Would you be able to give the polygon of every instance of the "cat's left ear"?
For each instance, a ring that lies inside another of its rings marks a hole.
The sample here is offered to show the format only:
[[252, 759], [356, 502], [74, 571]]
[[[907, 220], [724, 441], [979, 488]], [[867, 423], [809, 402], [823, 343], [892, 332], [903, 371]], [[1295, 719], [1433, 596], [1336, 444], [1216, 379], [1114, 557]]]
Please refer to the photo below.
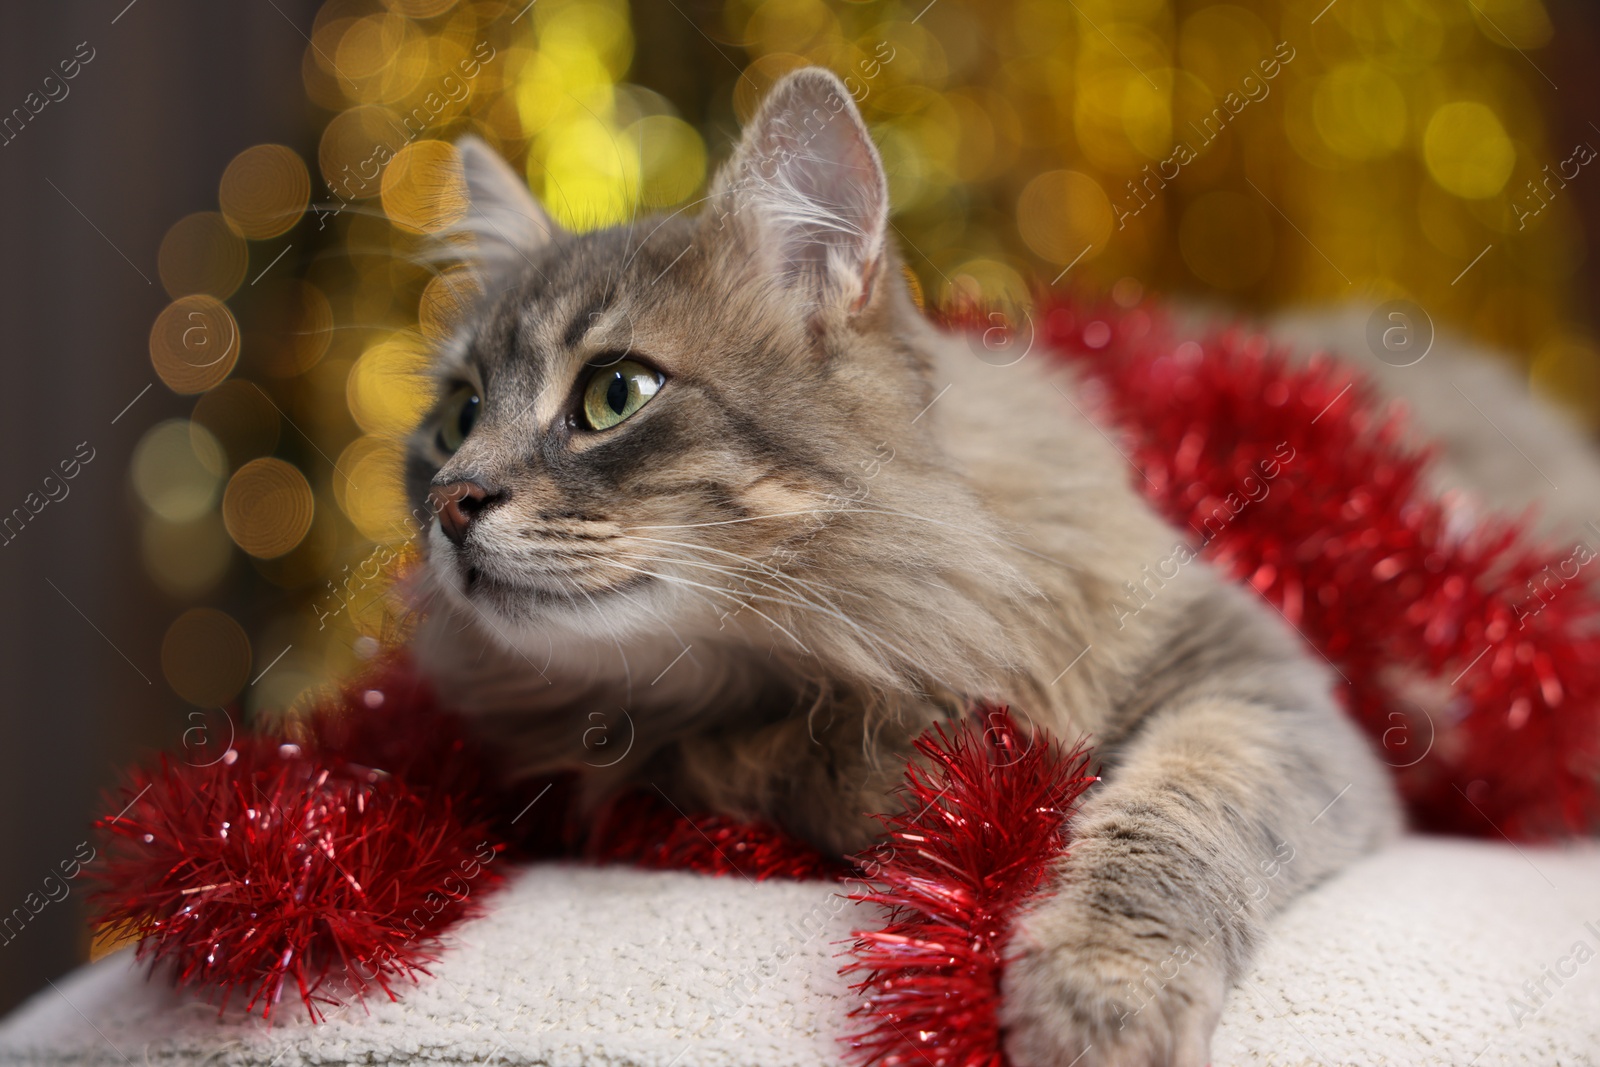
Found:
[[466, 215], [452, 231], [470, 235], [474, 248], [469, 255], [474, 264], [489, 275], [518, 269], [561, 232], [529, 190], [525, 180], [482, 139], [469, 134], [456, 141], [469, 201]]
[[707, 224], [742, 228], [774, 271], [820, 313], [834, 308], [852, 314], [866, 306], [882, 277], [889, 206], [886, 181], [880, 157], [846, 86], [829, 71], [813, 67], [790, 73], [773, 87], [716, 182]]

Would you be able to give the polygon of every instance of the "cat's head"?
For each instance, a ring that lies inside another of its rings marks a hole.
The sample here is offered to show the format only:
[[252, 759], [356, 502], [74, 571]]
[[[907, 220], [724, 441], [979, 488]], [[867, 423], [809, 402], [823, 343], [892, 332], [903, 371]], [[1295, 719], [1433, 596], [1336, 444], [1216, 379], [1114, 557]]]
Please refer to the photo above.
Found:
[[555, 630], [611, 638], [665, 626], [688, 631], [767, 619], [779, 627], [798, 601], [823, 602], [832, 571], [861, 561], [871, 532], [852, 522], [867, 498], [927, 467], [904, 453], [934, 392], [916, 338], [925, 332], [888, 239], [888, 198], [882, 163], [847, 89], [830, 73], [808, 68], [778, 82], [719, 174], [702, 208], [581, 234], [566, 233], [549, 219], [518, 176], [479, 141], [462, 142], [482, 300], [438, 362], [438, 402], [411, 441], [407, 475], [412, 500], [435, 514], [425, 531], [430, 586], [504, 636]]

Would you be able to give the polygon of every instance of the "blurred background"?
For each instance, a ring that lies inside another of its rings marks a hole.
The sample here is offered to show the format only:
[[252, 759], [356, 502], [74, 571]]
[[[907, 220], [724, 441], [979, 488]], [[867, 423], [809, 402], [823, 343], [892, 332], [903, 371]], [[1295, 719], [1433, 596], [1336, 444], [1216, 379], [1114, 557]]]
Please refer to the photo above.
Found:
[[1600, 426], [1600, 363], [1590, 311], [1600, 278], [1589, 250], [1600, 237], [1599, 12], [1581, 0], [912, 0], [242, 0], [238, 3], [99, 0], [15, 9], [0, 45], [0, 211], [4, 211], [5, 465], [0, 474], [0, 587], [8, 605], [0, 648], [8, 699], [0, 801], [0, 1011], [90, 954], [80, 888], [50, 876], [92, 846], [88, 826], [117, 768], [151, 747], [183, 754], [266, 711], [290, 708], [371, 656], [396, 631], [382, 589], [413, 538], [397, 488], [398, 441], [427, 400], [417, 374], [470, 284], [420, 262], [420, 251], [463, 210], [451, 140], [473, 130], [513, 160], [562, 225], [578, 230], [691, 203], [768, 86], [790, 68], [818, 62], [844, 76], [884, 152], [900, 243], [922, 300], [1030, 301], [1040, 287], [1217, 300], [1251, 312], [1296, 304], [1410, 298], [1444, 326], [1499, 346], [1536, 389]]

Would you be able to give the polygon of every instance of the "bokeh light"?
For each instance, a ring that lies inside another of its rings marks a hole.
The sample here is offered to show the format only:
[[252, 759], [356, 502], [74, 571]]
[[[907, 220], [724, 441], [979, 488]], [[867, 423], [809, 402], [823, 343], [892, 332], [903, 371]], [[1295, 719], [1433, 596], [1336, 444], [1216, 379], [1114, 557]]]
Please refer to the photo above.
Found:
[[1475, 101], [1455, 101], [1442, 106], [1430, 117], [1424, 137], [1424, 155], [1431, 177], [1447, 191], [1464, 199], [1482, 199], [1494, 196], [1504, 188], [1515, 163], [1515, 149], [1500, 120], [1490, 107]]
[[453, 146], [439, 140], [423, 140], [406, 145], [397, 153], [384, 170], [380, 185], [383, 208], [392, 222], [404, 231], [422, 234], [436, 233], [459, 221], [467, 210], [467, 197], [459, 158]]
[[232, 371], [240, 355], [241, 341], [238, 323], [226, 304], [210, 296], [194, 295], [178, 298], [159, 315], [150, 333], [149, 348], [152, 365], [161, 379], [172, 391], [182, 394], [202, 393], [220, 384]]
[[427, 282], [419, 299], [418, 315], [419, 327], [428, 340], [435, 343], [442, 342], [461, 324], [465, 315], [482, 293], [474, 273], [468, 269], [443, 270]]
[[407, 521], [407, 512], [401, 484], [402, 452], [395, 441], [373, 436], [364, 436], [353, 441], [340, 456], [339, 465], [348, 475], [335, 482], [336, 497], [340, 507], [363, 536], [375, 544], [387, 544], [407, 540], [414, 531]]
[[252, 556], [268, 559], [283, 555], [299, 544], [310, 528], [314, 511], [314, 497], [304, 475], [295, 467], [279, 459], [268, 457], [251, 461], [236, 471], [228, 483], [222, 502], [222, 516], [228, 533], [239, 547]]
[[251, 664], [250, 640], [241, 625], [227, 614], [211, 608], [195, 608], [182, 613], [169, 627], [162, 641], [161, 660], [163, 673], [170, 686], [185, 700], [200, 707], [218, 707], [231, 701], [245, 685]]
[[1103, 249], [1112, 232], [1115, 219], [1110, 200], [1097, 181], [1088, 175], [1072, 170], [1046, 171], [1033, 178], [1024, 188], [1018, 200], [1016, 225], [1024, 240], [1035, 253], [1051, 264], [1066, 264], [1091, 255], [1098, 249]]
[[396, 333], [367, 348], [358, 359], [347, 380], [347, 398], [350, 414], [365, 432], [399, 437], [414, 428], [432, 399], [433, 382], [428, 373], [433, 357], [426, 337], [413, 333]]
[[272, 346], [264, 361], [268, 372], [283, 378], [294, 378], [307, 372], [323, 357], [332, 341], [333, 311], [327, 296], [313, 284], [297, 281], [282, 289], [268, 289], [278, 299], [264, 301], [263, 313], [275, 330], [277, 343]]
[[181, 219], [169, 228], [159, 248], [157, 265], [160, 278], [169, 295], [175, 297], [203, 294], [226, 300], [243, 281], [248, 261], [248, 253], [245, 243], [219, 212], [199, 212]]
[[305, 164], [297, 153], [283, 145], [267, 144], [249, 148], [235, 157], [223, 174], [219, 188], [219, 201], [224, 219], [240, 235], [254, 239], [273, 238], [293, 227], [304, 213], [310, 199], [310, 179]]
[[222, 486], [225, 458], [220, 444], [206, 430], [183, 419], [173, 419], [159, 423], [146, 432], [134, 450], [131, 467], [132, 481], [140, 501], [153, 514], [170, 523], [184, 523], [198, 519], [213, 510]]
[[225, 530], [219, 514], [209, 510], [189, 522], [167, 522], [158, 515], [147, 515], [141, 529], [141, 549], [145, 568], [156, 585], [169, 596], [181, 600], [203, 597], [213, 590], [226, 573], [233, 554], [233, 545]]

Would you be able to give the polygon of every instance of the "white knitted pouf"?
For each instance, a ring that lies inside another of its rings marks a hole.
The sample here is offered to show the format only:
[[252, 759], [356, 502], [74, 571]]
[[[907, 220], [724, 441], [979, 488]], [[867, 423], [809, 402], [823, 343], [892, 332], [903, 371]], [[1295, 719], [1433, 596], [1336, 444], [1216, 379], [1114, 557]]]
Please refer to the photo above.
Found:
[[[454, 930], [434, 976], [404, 990], [402, 1002], [373, 1001], [335, 1011], [318, 1026], [288, 1003], [270, 1025], [175, 994], [118, 953], [48, 987], [0, 1026], [0, 1063], [40, 1065], [257, 1065], [434, 1063], [568, 1067], [810, 1067], [841, 1062], [854, 996], [836, 972], [851, 929], [876, 924], [877, 915], [836, 895], [840, 887], [547, 864], [526, 869], [489, 902], [489, 914]], [[1214, 1045], [1214, 1065], [1435, 1065], [1487, 1067], [1600, 1064], [1600, 847], [1589, 844], [1559, 850], [1412, 837], [1358, 864], [1289, 906], [1249, 976], [1230, 995]]]

